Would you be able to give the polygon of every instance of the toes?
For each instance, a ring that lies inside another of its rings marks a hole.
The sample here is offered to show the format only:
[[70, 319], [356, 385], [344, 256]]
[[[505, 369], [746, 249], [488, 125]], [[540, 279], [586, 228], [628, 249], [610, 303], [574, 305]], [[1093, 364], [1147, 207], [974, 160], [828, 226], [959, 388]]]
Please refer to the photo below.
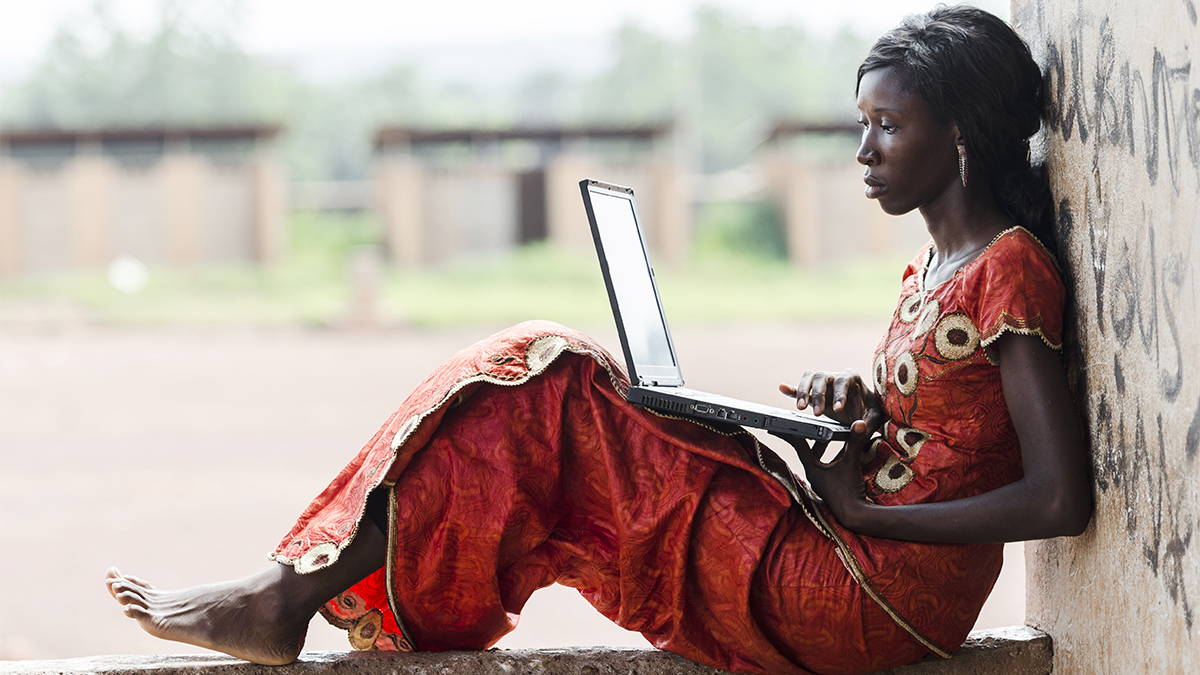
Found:
[[150, 619], [151, 617], [149, 610], [142, 606], [137, 604], [128, 604], [123, 607], [123, 612], [127, 617], [135, 620], [142, 621]]
[[135, 604], [139, 606], [146, 606], [149, 604], [147, 598], [135, 587], [129, 587], [122, 584], [116, 584], [111, 590], [115, 598], [120, 604], [125, 605]]
[[133, 583], [148, 589], [156, 589], [151, 583], [137, 576], [122, 574], [117, 567], [113, 566], [106, 571], [106, 582], [112, 582], [122, 580], [127, 580]]
[[153, 590], [157, 590], [156, 587], [147, 581], [139, 577], [132, 575], [125, 575], [124, 578], [133, 583], [136, 584], [144, 589]]

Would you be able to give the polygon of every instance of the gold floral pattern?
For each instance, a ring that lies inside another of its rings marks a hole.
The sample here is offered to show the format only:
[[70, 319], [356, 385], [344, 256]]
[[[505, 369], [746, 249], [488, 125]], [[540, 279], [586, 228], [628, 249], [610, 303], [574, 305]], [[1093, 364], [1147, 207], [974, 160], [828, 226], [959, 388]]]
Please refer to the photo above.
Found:
[[570, 345], [565, 337], [555, 335], [544, 335], [535, 340], [528, 346], [525, 356], [526, 365], [531, 373], [539, 373], [559, 356]]
[[908, 466], [900, 461], [897, 456], [891, 455], [876, 473], [875, 480], [876, 486], [885, 493], [895, 493], [910, 483], [915, 476], [913, 470]]
[[930, 299], [924, 304], [913, 330], [911, 338], [915, 339], [925, 334], [934, 327], [940, 314], [940, 305], [936, 299]]
[[297, 560], [294, 565], [295, 571], [300, 574], [307, 574], [328, 567], [336, 562], [341, 551], [336, 544], [331, 542], [323, 542], [312, 547]]
[[886, 392], [887, 384], [887, 375], [886, 356], [884, 352], [880, 351], [876, 356], [873, 369], [874, 381], [876, 392], [882, 395]]
[[905, 351], [897, 357], [893, 371], [893, 380], [901, 394], [907, 396], [912, 395], [915, 391], [917, 385], [918, 375], [918, 368], [916, 360], [911, 352]]
[[936, 351], [944, 358], [951, 360], [959, 360], [971, 357], [980, 346], [980, 334], [974, 323], [967, 315], [960, 313], [946, 315], [940, 320], [934, 333]]
[[375, 650], [375, 641], [382, 631], [383, 624], [382, 613], [379, 609], [373, 608], [360, 617], [348, 633], [349, 642], [355, 650]]
[[917, 292], [902, 300], [899, 306], [897, 317], [904, 323], [910, 323], [916, 319], [921, 308], [921, 303], [923, 295], [921, 292]]
[[909, 459], [916, 458], [923, 444], [930, 438], [930, 434], [921, 430], [909, 427], [901, 427], [897, 429], [894, 437]]

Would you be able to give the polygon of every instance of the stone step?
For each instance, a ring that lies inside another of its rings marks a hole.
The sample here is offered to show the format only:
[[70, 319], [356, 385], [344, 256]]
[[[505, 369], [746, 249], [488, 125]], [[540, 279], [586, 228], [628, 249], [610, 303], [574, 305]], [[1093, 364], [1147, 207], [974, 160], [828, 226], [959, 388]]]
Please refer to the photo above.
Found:
[[[375, 652], [306, 652], [293, 664], [275, 667], [261, 666], [225, 656], [188, 655], [107, 656], [35, 661], [0, 661], [0, 674], [25, 675], [492, 675], [721, 675], [725, 673], [659, 650], [593, 647], [582, 648], [395, 654]], [[1020, 626], [973, 632], [957, 653], [947, 661], [932, 656], [916, 663], [883, 672], [895, 675], [1048, 675], [1052, 669], [1052, 648], [1050, 636], [1030, 627]]]

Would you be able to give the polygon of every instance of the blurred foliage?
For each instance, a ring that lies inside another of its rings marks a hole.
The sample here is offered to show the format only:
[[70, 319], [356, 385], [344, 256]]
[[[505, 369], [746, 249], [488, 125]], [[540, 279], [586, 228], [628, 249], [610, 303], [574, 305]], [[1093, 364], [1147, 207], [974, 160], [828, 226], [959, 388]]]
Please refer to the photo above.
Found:
[[786, 261], [787, 254], [782, 217], [774, 203], [768, 200], [713, 202], [705, 205], [698, 215], [693, 240], [693, 256], [700, 262], [728, 255], [743, 256], [779, 262]]
[[692, 35], [675, 41], [629, 23], [613, 35], [613, 61], [607, 69], [590, 77], [571, 76], [549, 64], [512, 88], [485, 91], [465, 84], [429, 82], [413, 65], [397, 62], [376, 75], [349, 82], [318, 84], [301, 78], [286, 67], [247, 53], [235, 38], [244, 7], [238, 0], [158, 0], [158, 22], [149, 35], [138, 36], [117, 23], [109, 0], [97, 0], [90, 11], [61, 25], [39, 66], [28, 78], [10, 87], [0, 101], [0, 123], [7, 127], [78, 127], [282, 122], [287, 129], [282, 148], [293, 179], [358, 179], [368, 177], [374, 130], [387, 123], [442, 127], [478, 125], [598, 123], [616, 125], [677, 119], [690, 133], [706, 172], [742, 165], [778, 119], [850, 120], [855, 68], [869, 45], [851, 32], [816, 37], [798, 26], [762, 26], [712, 6], [696, 9]]
[[[0, 328], [42, 330], [82, 323], [124, 326], [210, 325], [287, 326], [336, 326], [349, 307], [350, 290], [347, 263], [352, 247], [379, 241], [379, 225], [370, 213], [300, 212], [292, 214], [290, 250], [285, 262], [266, 268], [249, 263], [193, 268], [151, 267], [147, 286], [137, 293], [125, 294], [111, 287], [102, 269], [0, 280]], [[671, 322], [680, 325], [735, 321], [780, 322], [886, 317], [894, 303], [904, 259], [861, 259], [809, 270], [797, 270], [781, 258], [752, 249], [707, 244], [710, 237], [736, 236], [736, 227], [767, 228], [772, 216], [760, 209], [758, 218], [742, 218], [743, 210], [764, 208], [726, 203], [705, 219], [708, 234], [701, 236], [691, 263], [684, 269], [659, 268], [656, 275]], [[378, 308], [384, 324], [424, 327], [472, 324], [508, 324], [536, 317], [582, 327], [611, 325], [611, 314], [599, 269], [592, 251], [565, 251], [540, 242], [500, 255], [418, 270], [384, 269]]]
[[226, 20], [199, 22], [198, 15], [185, 0], [160, 0], [157, 26], [152, 35], [140, 39], [117, 23], [110, 0], [98, 0], [84, 16], [74, 17], [58, 27], [44, 57], [30, 77], [6, 90], [2, 111], [6, 125], [88, 128], [104, 125], [219, 123], [276, 120], [286, 116], [296, 83], [283, 71], [245, 53], [231, 37], [231, 28], [240, 13], [240, 4], [227, 2], [223, 11], [204, 14]]

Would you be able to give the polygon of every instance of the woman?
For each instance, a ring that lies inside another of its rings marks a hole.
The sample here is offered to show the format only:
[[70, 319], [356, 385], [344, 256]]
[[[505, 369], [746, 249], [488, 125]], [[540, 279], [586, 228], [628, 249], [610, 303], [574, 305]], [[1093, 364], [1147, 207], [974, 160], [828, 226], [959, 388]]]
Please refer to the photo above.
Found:
[[1026, 139], [1039, 128], [1042, 78], [1026, 47], [1002, 21], [973, 7], [941, 8], [909, 19], [879, 40], [859, 70], [857, 93], [867, 196], [892, 215], [920, 209], [933, 239], [905, 270], [900, 304], [876, 355], [872, 389], [855, 373], [805, 373], [797, 387], [780, 386], [798, 405], [852, 425], [853, 436], [833, 462], [820, 463], [821, 449], [790, 438], [805, 466], [810, 492], [746, 432], [658, 416], [624, 403], [625, 376], [610, 356], [586, 337], [553, 324], [525, 323], [464, 350], [427, 379], [305, 513], [273, 553], [274, 567], [240, 581], [166, 592], [112, 569], [106, 583], [126, 612], [152, 634], [215, 649], [263, 664], [287, 663], [299, 655], [308, 621], [316, 611], [348, 631], [356, 649], [484, 649], [508, 632], [532, 591], [555, 582], [575, 587], [605, 615], [662, 648], [722, 669], [763, 673], [864, 673], [908, 663], [932, 652], [946, 657], [964, 640], [1000, 570], [1003, 542], [1080, 533], [1092, 511], [1084, 448], [1059, 355], [1064, 291], [1051, 257], [1034, 236], [1049, 218], [1047, 185], [1028, 165]]

